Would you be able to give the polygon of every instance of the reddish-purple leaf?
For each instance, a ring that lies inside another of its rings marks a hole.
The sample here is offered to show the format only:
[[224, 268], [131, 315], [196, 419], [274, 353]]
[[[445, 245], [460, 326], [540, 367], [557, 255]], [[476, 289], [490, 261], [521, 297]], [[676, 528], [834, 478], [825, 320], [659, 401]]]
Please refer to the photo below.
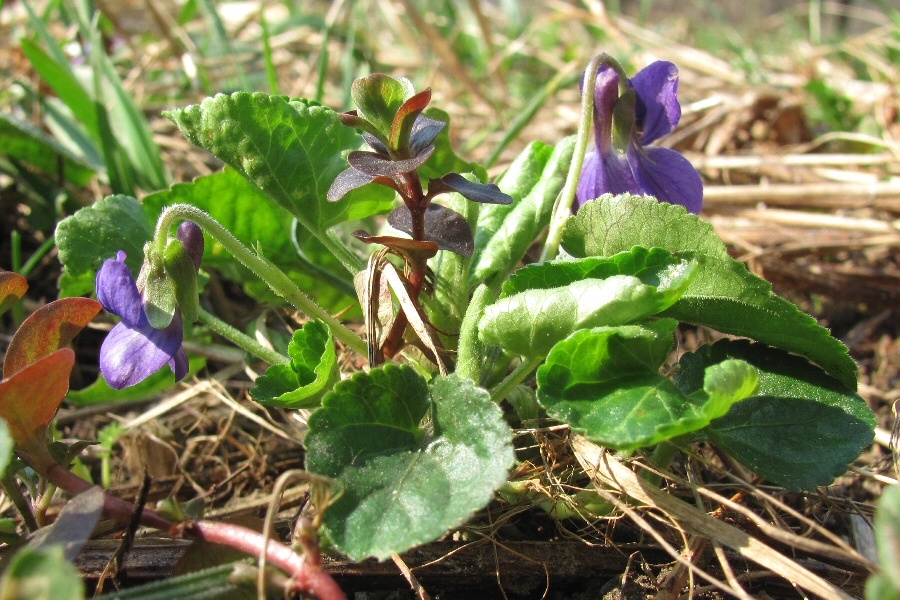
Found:
[[75, 352], [68, 348], [62, 348], [14, 373], [11, 377], [0, 381], [0, 416], [7, 422], [12, 436], [17, 444], [42, 435], [43, 431], [50, 423], [69, 388], [69, 377], [75, 361]]
[[11, 307], [24, 295], [28, 288], [28, 284], [25, 278], [21, 275], [17, 273], [9, 271], [0, 271], [0, 314], [2, 314]]
[[429, 182], [429, 196], [433, 197], [441, 193], [456, 192], [471, 201], [482, 203], [507, 205], [513, 203], [513, 198], [500, 190], [496, 185], [491, 183], [485, 184], [470, 181], [458, 173], [449, 173], [440, 178]]
[[409, 159], [395, 161], [373, 152], [359, 151], [351, 152], [348, 156], [348, 161], [353, 168], [365, 174], [374, 177], [395, 177], [404, 173], [413, 172], [425, 163], [434, 151], [434, 146], [429, 146], [424, 152], [417, 156]]
[[74, 297], [60, 299], [45, 305], [36, 311], [25, 320], [14, 336], [8, 348], [4, 363], [4, 376], [9, 378], [19, 371], [64, 347], [99, 313], [102, 304], [89, 298]]
[[[440, 249], [452, 251], [467, 257], [472, 255], [474, 247], [474, 239], [470, 226], [464, 217], [451, 209], [432, 203], [427, 208], [425, 214], [425, 239], [437, 243]], [[393, 227], [412, 236], [412, 219], [408, 208], [404, 205], [397, 208], [388, 215], [388, 223]]]

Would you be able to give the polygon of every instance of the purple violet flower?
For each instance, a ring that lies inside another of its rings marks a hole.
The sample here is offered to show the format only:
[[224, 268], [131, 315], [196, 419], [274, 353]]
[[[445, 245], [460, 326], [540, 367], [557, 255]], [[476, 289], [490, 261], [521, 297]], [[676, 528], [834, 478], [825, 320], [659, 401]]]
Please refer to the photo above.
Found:
[[681, 116], [681, 108], [677, 99], [678, 69], [673, 63], [657, 60], [627, 81], [628, 91], [620, 95], [620, 74], [614, 66], [604, 65], [599, 68], [595, 87], [593, 112], [595, 145], [586, 155], [576, 195], [577, 207], [606, 193], [619, 194], [651, 195], [662, 201], [683, 206], [692, 213], [699, 213], [702, 205], [703, 187], [701, 178], [690, 162], [677, 152], [666, 148], [645, 146], [674, 130]]
[[[184, 329], [181, 310], [176, 308], [171, 323], [163, 329], [154, 328], [150, 323], [145, 312], [143, 295], [125, 262], [126, 254], [120, 250], [115, 258], [106, 260], [97, 274], [96, 283], [97, 298], [107, 311], [121, 318], [121, 322], [116, 325], [104, 340], [100, 350], [100, 370], [111, 387], [118, 389], [136, 385], [168, 364], [174, 373], [176, 381], [185, 377], [189, 369], [188, 359], [182, 345]], [[203, 234], [195, 223], [185, 222], [179, 226], [178, 238], [184, 245], [194, 264], [198, 269], [203, 250]]]

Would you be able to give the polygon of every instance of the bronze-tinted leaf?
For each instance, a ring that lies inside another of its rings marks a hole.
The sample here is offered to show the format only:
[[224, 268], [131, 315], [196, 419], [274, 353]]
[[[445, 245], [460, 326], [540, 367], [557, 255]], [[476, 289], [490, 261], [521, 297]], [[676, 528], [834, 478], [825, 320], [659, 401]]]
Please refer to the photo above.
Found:
[[357, 230], [352, 235], [365, 243], [374, 243], [383, 245], [404, 256], [415, 257], [430, 258], [434, 256], [440, 248], [438, 243], [434, 241], [420, 241], [392, 236], [378, 236], [372, 235], [363, 230]]
[[74, 297], [60, 299], [41, 307], [26, 319], [14, 336], [8, 348], [4, 362], [4, 376], [8, 378], [20, 370], [55, 352], [70, 343], [72, 339], [79, 332], [99, 313], [101, 306], [99, 302], [88, 298]]
[[28, 288], [28, 284], [25, 278], [21, 275], [17, 273], [9, 271], [0, 271], [0, 314], [2, 314], [18, 301], [24, 295]]
[[408, 150], [410, 135], [413, 129], [414, 124], [418, 116], [427, 106], [431, 99], [431, 90], [427, 89], [414, 95], [405, 101], [401, 106], [394, 117], [392, 124], [389, 141], [390, 148], [401, 151]]
[[15, 372], [11, 377], [0, 381], [0, 415], [8, 425], [13, 439], [19, 444], [39, 435], [52, 419], [69, 388], [69, 378], [75, 359], [75, 352], [68, 348], [63, 348]]
[[331, 202], [336, 202], [340, 200], [348, 193], [356, 189], [374, 181], [375, 177], [363, 173], [351, 167], [345, 170], [339, 174], [332, 183], [326, 195], [326, 199]]

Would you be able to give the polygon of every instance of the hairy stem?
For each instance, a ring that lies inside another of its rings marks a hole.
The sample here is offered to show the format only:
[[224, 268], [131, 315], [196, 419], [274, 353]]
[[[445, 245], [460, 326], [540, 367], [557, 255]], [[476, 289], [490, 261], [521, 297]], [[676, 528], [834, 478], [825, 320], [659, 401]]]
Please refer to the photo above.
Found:
[[198, 314], [201, 320], [213, 331], [224, 337], [247, 352], [273, 365], [290, 363], [290, 359], [271, 349], [264, 346], [249, 336], [240, 331], [201, 308]]
[[543, 361], [543, 357], [531, 357], [526, 359], [521, 363], [499, 384], [491, 391], [491, 399], [495, 402], [499, 402], [506, 398], [510, 392], [526, 379], [534, 370], [538, 368]]
[[157, 244], [160, 239], [165, 240], [167, 231], [177, 220], [189, 220], [194, 222], [221, 244], [225, 249], [267, 284], [270, 288], [308, 316], [324, 321], [339, 340], [363, 356], [367, 355], [367, 344], [357, 335], [303, 293], [286, 274], [265, 258], [258, 255], [245, 246], [217, 221], [204, 211], [187, 204], [175, 204], [168, 207], [162, 214], [157, 224], [155, 239]]
[[539, 262], [553, 259], [557, 255], [561, 239], [563, 226], [571, 213], [571, 209], [575, 196], [586, 150], [590, 141], [594, 99], [594, 92], [598, 70], [610, 58], [604, 54], [600, 54], [590, 61], [585, 71], [581, 107], [581, 117], [574, 150], [565, 185], [557, 199], [552, 212], [548, 235]]

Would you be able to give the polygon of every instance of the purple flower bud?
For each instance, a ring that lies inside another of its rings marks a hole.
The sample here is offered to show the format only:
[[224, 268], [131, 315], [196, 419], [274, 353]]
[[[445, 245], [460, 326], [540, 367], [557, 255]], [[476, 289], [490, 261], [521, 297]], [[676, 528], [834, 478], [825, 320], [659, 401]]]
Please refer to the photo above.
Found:
[[204, 240], [202, 231], [200, 227], [194, 223], [189, 221], [184, 221], [179, 226], [176, 236], [179, 241], [181, 241], [195, 266], [195, 268], [199, 270], [201, 263], [204, 250]]
[[[620, 76], [617, 70], [608, 64], [600, 67], [594, 90], [594, 123], [595, 147], [586, 154], [576, 195], [576, 202], [579, 207], [588, 201], [607, 193], [618, 194], [626, 193], [655, 196], [658, 200], [684, 206], [691, 212], [699, 214], [702, 204], [703, 187], [700, 176], [687, 159], [671, 149], [644, 146], [671, 132], [676, 127], [681, 115], [681, 107], [677, 99], [678, 71], [673, 63], [658, 60], [642, 70], [627, 82], [634, 95], [634, 104], [625, 104], [619, 90]], [[616, 147], [625, 139], [625, 147]]]

